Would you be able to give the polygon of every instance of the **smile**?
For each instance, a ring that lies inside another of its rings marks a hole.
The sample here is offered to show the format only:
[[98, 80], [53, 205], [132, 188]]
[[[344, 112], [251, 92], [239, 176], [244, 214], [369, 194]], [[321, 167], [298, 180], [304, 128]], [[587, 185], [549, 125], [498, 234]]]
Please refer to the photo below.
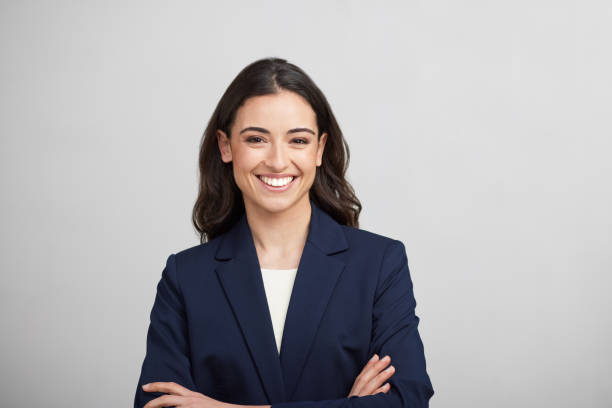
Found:
[[300, 176], [292, 176], [280, 178], [274, 178], [262, 176], [256, 176], [260, 182], [260, 184], [270, 191], [276, 191], [274, 192], [284, 191], [288, 190], [295, 182], [295, 180]]

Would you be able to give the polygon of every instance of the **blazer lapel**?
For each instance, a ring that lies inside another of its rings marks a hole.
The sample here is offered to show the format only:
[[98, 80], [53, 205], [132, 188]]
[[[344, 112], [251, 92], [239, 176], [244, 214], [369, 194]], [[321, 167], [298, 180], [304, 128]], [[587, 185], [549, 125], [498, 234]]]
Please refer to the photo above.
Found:
[[280, 357], [277, 349], [258, 258], [253, 239], [245, 214], [228, 232], [222, 235], [215, 257], [220, 260], [229, 260], [216, 266], [216, 272], [231, 305], [250, 351], [270, 404], [291, 400], [325, 309], [336, 283], [344, 268], [344, 262], [329, 255], [345, 250], [348, 245], [341, 226], [311, 200], [311, 216], [307, 238], [299, 264], [288, 308], [282, 339]]
[[261, 380], [270, 404], [285, 401], [283, 380], [278, 353], [259, 263], [253, 239], [244, 213], [242, 217], [228, 232], [223, 235], [216, 254], [217, 260], [229, 259], [228, 262], [220, 263], [216, 268], [216, 272], [238, 322]]
[[325, 310], [337, 281], [344, 269], [345, 263], [330, 255], [344, 250], [349, 247], [340, 225], [332, 218], [311, 201], [312, 214], [308, 235], [298, 268], [291, 296], [282, 337], [280, 357], [284, 380], [286, 397], [291, 401], [306, 361], [309, 356], [309, 352]]

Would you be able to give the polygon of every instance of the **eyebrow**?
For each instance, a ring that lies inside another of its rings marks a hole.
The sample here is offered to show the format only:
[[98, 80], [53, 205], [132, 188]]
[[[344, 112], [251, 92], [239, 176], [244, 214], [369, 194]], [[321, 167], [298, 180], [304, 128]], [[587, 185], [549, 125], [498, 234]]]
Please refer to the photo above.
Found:
[[[270, 131], [264, 128], [251, 126], [243, 129], [238, 133], [241, 134], [247, 131], [256, 131], [267, 134], [270, 134]], [[316, 135], [314, 131], [308, 128], [294, 128], [287, 131], [287, 135], [288, 134], [303, 132], [307, 132], [313, 134], [311, 135]]]

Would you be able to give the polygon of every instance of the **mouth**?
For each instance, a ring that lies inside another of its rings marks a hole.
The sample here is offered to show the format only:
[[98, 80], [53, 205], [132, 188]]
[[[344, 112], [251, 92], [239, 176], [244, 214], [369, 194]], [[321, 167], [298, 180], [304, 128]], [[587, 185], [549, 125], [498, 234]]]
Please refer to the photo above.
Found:
[[260, 175], [256, 175], [257, 179], [259, 180], [259, 184], [263, 186], [266, 190], [276, 192], [282, 192], [287, 190], [293, 186], [296, 182], [299, 176], [291, 176], [280, 178], [275, 178], [267, 177]]

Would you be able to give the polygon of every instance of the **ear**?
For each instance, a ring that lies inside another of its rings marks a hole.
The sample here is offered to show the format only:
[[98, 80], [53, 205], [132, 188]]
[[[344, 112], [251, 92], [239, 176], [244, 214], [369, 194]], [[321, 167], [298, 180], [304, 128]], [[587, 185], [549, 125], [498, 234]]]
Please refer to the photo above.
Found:
[[327, 133], [323, 133], [320, 138], [318, 142], [316, 166], [320, 166], [322, 163], [322, 157], [327, 137]]
[[220, 150], [221, 156], [223, 162], [228, 163], [232, 161], [232, 156], [230, 140], [227, 136], [225, 132], [221, 130], [217, 130], [216, 132], [218, 144]]

